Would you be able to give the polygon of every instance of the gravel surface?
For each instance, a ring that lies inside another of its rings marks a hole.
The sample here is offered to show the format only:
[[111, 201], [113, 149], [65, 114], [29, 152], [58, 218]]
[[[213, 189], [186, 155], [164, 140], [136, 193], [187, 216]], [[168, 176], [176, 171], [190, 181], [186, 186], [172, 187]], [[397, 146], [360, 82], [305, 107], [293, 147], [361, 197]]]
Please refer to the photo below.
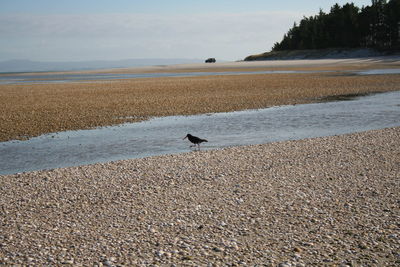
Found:
[[241, 265], [286, 266], [400, 266], [400, 127], [347, 135], [224, 149], [155, 157], [11, 175], [0, 176], [0, 264], [102, 266], [237, 266]]
[[[94, 81], [87, 83], [20, 84], [0, 84], [0, 141], [13, 140], [17, 139], [24, 140], [33, 136], [70, 130], [92, 129], [98, 127], [141, 121], [154, 117], [160, 117], [178, 115], [189, 115], [224, 112], [264, 108], [275, 106], [319, 102], [321, 98], [351, 94], [351, 95], [395, 91], [400, 91], [400, 74], [376, 75], [353, 75], [341, 72], [329, 73], [319, 73], [261, 74], [184, 77], [147, 78], [107, 81]], [[366, 69], [354, 66], [355, 70], [361, 70]], [[389, 66], [372, 65], [376, 68]]]

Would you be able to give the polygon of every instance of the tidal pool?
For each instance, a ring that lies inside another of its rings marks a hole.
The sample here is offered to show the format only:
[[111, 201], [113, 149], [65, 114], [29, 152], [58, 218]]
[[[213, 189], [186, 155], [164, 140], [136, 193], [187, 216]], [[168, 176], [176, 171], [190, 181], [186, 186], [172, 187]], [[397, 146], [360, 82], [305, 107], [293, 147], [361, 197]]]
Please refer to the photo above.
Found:
[[125, 159], [186, 152], [191, 151], [190, 142], [181, 139], [188, 133], [208, 139], [208, 143], [202, 144], [201, 149], [217, 149], [232, 146], [248, 145], [350, 133], [368, 130], [400, 126], [400, 91], [357, 97], [353, 96], [345, 101], [337, 101], [309, 104], [281, 106], [264, 109], [190, 116], [177, 116], [154, 118], [147, 121], [100, 128], [89, 130], [69, 131], [44, 135], [25, 141], [10, 141], [0, 143], [0, 174], [8, 174], [29, 171], [81, 165]]

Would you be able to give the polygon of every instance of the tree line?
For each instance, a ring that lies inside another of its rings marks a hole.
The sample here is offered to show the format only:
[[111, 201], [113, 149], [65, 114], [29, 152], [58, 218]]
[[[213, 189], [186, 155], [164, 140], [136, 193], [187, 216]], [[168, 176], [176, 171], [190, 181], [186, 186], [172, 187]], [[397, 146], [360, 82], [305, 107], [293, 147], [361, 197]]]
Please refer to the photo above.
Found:
[[282, 41], [274, 44], [272, 51], [310, 49], [339, 48], [372, 48], [382, 50], [400, 50], [400, 0], [372, 0], [372, 5], [359, 8], [352, 3], [348, 3], [342, 6], [335, 4], [331, 9], [329, 13], [324, 13], [321, 9], [318, 15], [303, 18], [299, 24], [294, 23], [293, 27], [285, 34]]

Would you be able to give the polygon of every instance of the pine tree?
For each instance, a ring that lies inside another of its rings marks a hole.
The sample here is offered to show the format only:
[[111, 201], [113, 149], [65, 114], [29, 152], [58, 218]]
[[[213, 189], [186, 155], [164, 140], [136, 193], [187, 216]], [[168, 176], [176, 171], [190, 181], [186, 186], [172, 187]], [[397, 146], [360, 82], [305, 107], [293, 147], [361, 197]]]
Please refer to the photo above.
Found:
[[367, 47], [381, 49], [400, 50], [400, 0], [372, 0], [372, 5], [360, 8], [351, 3], [346, 4], [342, 6], [335, 4], [326, 15], [321, 9], [318, 15], [303, 18], [298, 25], [294, 23], [293, 27], [285, 34], [281, 42], [276, 42], [272, 49], [273, 51], [286, 50], [309, 49], [334, 48], [348, 48]]

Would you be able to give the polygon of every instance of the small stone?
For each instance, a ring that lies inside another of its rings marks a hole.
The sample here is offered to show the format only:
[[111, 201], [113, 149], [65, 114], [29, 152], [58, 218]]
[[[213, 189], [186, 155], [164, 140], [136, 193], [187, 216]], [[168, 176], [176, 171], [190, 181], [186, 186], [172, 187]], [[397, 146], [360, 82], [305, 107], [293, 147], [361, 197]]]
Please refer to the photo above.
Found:
[[162, 250], [160, 250], [156, 252], [156, 255], [159, 257], [161, 257], [166, 253]]
[[396, 234], [391, 234], [390, 233], [389, 238], [397, 239], [398, 237], [398, 235]]
[[218, 252], [222, 252], [225, 250], [223, 248], [215, 247], [214, 246], [213, 251]]
[[192, 257], [190, 256], [184, 256], [183, 255], [182, 260], [192, 260]]
[[74, 260], [72, 259], [68, 259], [70, 260], [66, 260], [62, 263], [65, 264], [73, 265], [74, 264]]
[[369, 247], [363, 242], [362, 241], [359, 245], [359, 248], [363, 249], [367, 249]]
[[108, 267], [112, 267], [113, 266], [111, 262], [109, 260], [105, 260], [104, 262], [103, 260], [103, 264]]
[[302, 252], [302, 249], [298, 247], [295, 247], [293, 250], [293, 251], [298, 253]]
[[237, 198], [239, 199], [236, 199], [236, 202], [239, 204], [241, 204], [245, 201], [241, 198]]
[[173, 255], [169, 252], [166, 252], [164, 255], [166, 256], [164, 257], [171, 258], [172, 256]]
[[235, 250], [239, 250], [240, 249], [238, 245], [237, 244], [233, 244], [231, 248]]
[[310, 247], [314, 246], [314, 243], [305, 242], [301, 243], [305, 246], [309, 246]]

